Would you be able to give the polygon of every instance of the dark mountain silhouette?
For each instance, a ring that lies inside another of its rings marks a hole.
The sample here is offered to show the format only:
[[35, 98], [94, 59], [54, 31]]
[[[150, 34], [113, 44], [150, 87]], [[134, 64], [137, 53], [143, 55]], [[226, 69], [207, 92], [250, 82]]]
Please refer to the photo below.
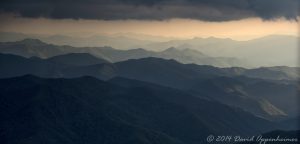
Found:
[[105, 60], [91, 55], [86, 53], [69, 53], [71, 54], [60, 55], [52, 57], [48, 59], [47, 60], [54, 63], [64, 64], [68, 65], [81, 66], [94, 65], [96, 64], [109, 63], [109, 62]]
[[163, 60], [159, 58], [142, 58], [144, 59], [132, 60], [125, 61], [123, 62], [115, 63], [119, 70], [119, 75], [123, 77], [145, 81], [161, 84], [162, 85], [180, 88], [185, 87], [189, 85], [191, 81], [197, 78], [206, 78], [213, 77], [217, 75], [222, 75], [223, 73], [216, 68], [208, 66], [206, 67], [199, 67], [196, 65], [185, 65], [181, 64], [174, 60]]
[[44, 79], [28, 75], [20, 77], [0, 80], [0, 117], [1, 143], [5, 144], [18, 143], [26, 143], [30, 144], [39, 143], [62, 143], [66, 144], [87, 143], [129, 143], [149, 143], [153, 144], [166, 143], [179, 143], [192, 144], [205, 142], [207, 135], [211, 134], [222, 135], [252, 135], [274, 130], [276, 127], [272, 122], [262, 119], [240, 109], [233, 108], [216, 102], [200, 99], [180, 91], [173, 89], [145, 83], [140, 85], [134, 86], [137, 83], [143, 83], [135, 81], [131, 84], [131, 80], [115, 79], [110, 82], [106, 82], [90, 77], [84, 77], [73, 79]]
[[[63, 55], [55, 57], [48, 59], [42, 59], [34, 57], [32, 58], [26, 58], [14, 55], [6, 54], [0, 54], [0, 69], [1, 67], [0, 76], [1, 78], [10, 77], [20, 76], [28, 74], [31, 74], [42, 77], [68, 77], [93, 76], [100, 79], [108, 79], [115, 76], [116, 70], [114, 65], [102, 59], [96, 58], [88, 54], [71, 54]], [[78, 61], [72, 61], [75, 57]]]

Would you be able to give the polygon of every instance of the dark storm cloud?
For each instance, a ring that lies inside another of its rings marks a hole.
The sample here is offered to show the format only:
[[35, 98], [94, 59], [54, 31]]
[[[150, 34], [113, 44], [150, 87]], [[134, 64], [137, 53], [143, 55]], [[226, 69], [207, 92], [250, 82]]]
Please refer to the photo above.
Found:
[[137, 19], [160, 20], [174, 18], [185, 18], [198, 19], [208, 21], [222, 21], [235, 20], [252, 17], [259, 17], [268, 20], [283, 17], [287, 19], [296, 19], [299, 14], [299, 10], [300, 0], [2, 0], [0, 3], [0, 13], [16, 13], [23, 17], [30, 17], [34, 18], [39, 17], [43, 17], [55, 19], [62, 19], [66, 18], [77, 19], [103, 19], [108, 20], [131, 19]]

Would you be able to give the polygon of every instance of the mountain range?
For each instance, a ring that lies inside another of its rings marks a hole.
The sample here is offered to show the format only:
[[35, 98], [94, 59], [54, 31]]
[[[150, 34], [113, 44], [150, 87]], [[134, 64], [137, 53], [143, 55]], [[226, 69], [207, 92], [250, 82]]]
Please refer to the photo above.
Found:
[[299, 67], [280, 66], [252, 68], [233, 67], [231, 66], [247, 65], [239, 59], [227, 57], [213, 57], [194, 49], [176, 47], [171, 47], [162, 51], [151, 51], [140, 48], [127, 50], [120, 50], [109, 47], [77, 47], [48, 44], [36, 39], [27, 39], [15, 42], [6, 42], [0, 43], [0, 135], [1, 143], [7, 144], [16, 143], [32, 144], [39, 143], [52, 144], [50, 143], [77, 144], [87, 143], [142, 144], [192, 144], [205, 143], [208, 135], [226, 135], [247, 137], [261, 134], [267, 137], [273, 137], [277, 134], [294, 137], [298, 134], [300, 113], [299, 108], [300, 91], [299, 86]]
[[150, 57], [155, 57], [167, 59], [174, 59], [183, 63], [193, 63], [203, 65], [211, 65], [220, 67], [243, 66], [248, 65], [240, 60], [234, 58], [216, 57], [212, 57], [204, 54], [196, 50], [188, 49], [181, 50], [174, 48], [170, 48], [160, 52], [149, 51], [140, 48], [136, 49], [124, 50], [120, 50], [114, 49], [110, 47], [82, 47], [80, 48], [68, 46], [59, 46], [45, 43], [39, 40], [35, 39], [25, 39], [25, 40], [14, 42], [8, 42], [0, 43], [0, 53], [7, 53], [29, 57], [35, 56], [37, 57], [46, 58], [58, 55], [69, 53], [88, 53], [101, 58], [105, 59], [109, 61], [114, 62], [122, 61], [130, 59], [136, 59]]
[[[48, 78], [74, 78], [84, 76], [92, 76], [102, 80], [108, 80], [117, 77], [127, 78], [152, 83], [177, 89], [184, 91], [189, 94], [199, 98], [213, 100], [228, 105], [241, 108], [261, 117], [272, 120], [298, 116], [299, 112], [297, 106], [297, 102], [299, 89], [298, 87], [297, 78], [293, 77], [297, 71], [292, 68], [286, 67], [276, 68], [265, 68], [269, 72], [264, 74], [264, 68], [254, 69], [232, 68], [220, 68], [209, 66], [203, 66], [192, 64], [181, 64], [174, 60], [167, 60], [153, 57], [123, 61], [115, 63], [111, 63], [88, 54], [76, 53], [78, 54], [68, 54], [51, 57], [47, 59], [43, 59], [35, 57], [27, 58], [9, 54], [0, 54], [0, 74], [1, 78], [6, 78], [20, 76], [28, 74], [32, 74], [38, 76]], [[288, 71], [290, 69], [295, 71]]]
[[43, 143], [47, 144], [53, 143], [76, 144], [87, 143], [91, 144], [95, 143], [134, 144], [191, 144], [202, 143], [206, 141], [206, 137], [211, 134], [218, 135], [235, 135], [246, 136], [255, 135], [280, 128], [276, 123], [263, 119], [241, 109], [235, 108], [213, 101], [198, 98], [184, 92], [175, 89], [133, 80], [121, 78], [115, 78], [105, 82], [91, 77], [85, 77], [70, 79], [58, 78], [60, 79], [50, 79], [40, 78], [30, 75], [25, 76], [5, 79], [0, 79], [0, 117], [1, 143], [5, 144], [20, 143], [28, 144]]
[[293, 67], [298, 66], [298, 56], [297, 54], [299, 49], [298, 44], [299, 37], [286, 35], [272, 35], [246, 41], [238, 41], [227, 38], [217, 38], [213, 37], [205, 38], [200, 38], [196, 37], [191, 39], [181, 39], [150, 36], [139, 34], [118, 34], [107, 36], [109, 35], [99, 35], [88, 37], [73, 37], [61, 35], [43, 36], [45, 35], [31, 35], [19, 33], [6, 33], [2, 32], [0, 35], [0, 42], [9, 42], [20, 41], [27, 38], [39, 39], [50, 44], [61, 45], [68, 45], [76, 47], [112, 47], [125, 50], [132, 49], [142, 48], [149, 51], [162, 51], [172, 47], [182, 50], [185, 49], [190, 49], [199, 51], [211, 57], [218, 58], [228, 58], [239, 59], [238, 64], [242, 63], [244, 65], [230, 65], [225, 59], [225, 66], [259, 67], [262, 66], [291, 66]]

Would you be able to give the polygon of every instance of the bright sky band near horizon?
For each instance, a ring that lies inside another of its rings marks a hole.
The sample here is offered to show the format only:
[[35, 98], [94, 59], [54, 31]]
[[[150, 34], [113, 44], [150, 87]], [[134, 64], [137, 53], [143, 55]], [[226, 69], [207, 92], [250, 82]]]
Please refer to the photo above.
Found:
[[206, 37], [230, 38], [236, 40], [247, 40], [265, 36], [268, 35], [288, 35], [299, 36], [299, 21], [282, 19], [270, 20], [263, 20], [259, 18], [250, 18], [238, 20], [220, 22], [211, 22], [198, 20], [188, 19], [151, 20], [85, 20], [81, 19], [77, 20], [71, 19], [59, 19], [37, 18], [25, 18], [12, 15], [1, 15], [0, 30], [2, 32], [16, 32], [28, 34], [44, 34], [55, 35], [57, 34], [75, 36], [87, 36], [101, 34], [133, 33], [168, 37], [181, 38]]

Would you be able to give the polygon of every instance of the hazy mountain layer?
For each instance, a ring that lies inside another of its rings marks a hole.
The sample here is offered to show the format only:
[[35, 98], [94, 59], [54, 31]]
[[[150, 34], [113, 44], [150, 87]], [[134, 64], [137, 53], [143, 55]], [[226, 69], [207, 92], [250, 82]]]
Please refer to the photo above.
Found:
[[204, 53], [214, 57], [232, 57], [236, 58], [241, 59], [251, 64], [255, 67], [264, 66], [283, 66], [281, 65], [290, 66], [298, 66], [298, 55], [299, 49], [298, 45], [299, 37], [292, 36], [276, 35], [273, 35], [264, 37], [247, 41], [237, 41], [229, 39], [221, 39], [212, 37], [208, 38], [196, 38], [185, 40], [174, 40], [166, 42], [155, 43], [142, 47], [148, 49], [155, 49], [162, 50], [171, 47], [182, 49], [188, 48], [198, 50]]
[[95, 56], [106, 59], [112, 62], [116, 62], [131, 59], [135, 59], [149, 57], [157, 57], [167, 59], [174, 59], [183, 63], [193, 63], [203, 65], [211, 65], [220, 67], [243, 66], [248, 65], [237, 59], [231, 58], [211, 57], [204, 54], [198, 51], [189, 49], [180, 50], [174, 48], [170, 48], [161, 52], [157, 52], [149, 51], [142, 49], [120, 50], [115, 49], [108, 47], [90, 47], [78, 48], [67, 46], [58, 46], [44, 43], [41, 41], [34, 39], [26, 39], [21, 41], [16, 42], [12, 42], [0, 43], [0, 52], [14, 54], [23, 56], [28, 57], [34, 56], [38, 57], [45, 58], [68, 53], [89, 53]]
[[[50, 35], [28, 34], [17, 33], [5, 32], [0, 32], [0, 41], [3, 42], [8, 42], [21, 41], [21, 40], [30, 38], [33, 39], [38, 39], [45, 42], [57, 45], [69, 45], [75, 47], [100, 47], [109, 46], [114, 47], [120, 49], [126, 49], [139, 48], [140, 46], [149, 44], [157, 41], [161, 42], [162, 37], [159, 37], [143, 35], [143, 36], [139, 35], [129, 34], [125, 36], [125, 34], [106, 35], [102, 35], [86, 36], [76, 37], [61, 35]], [[165, 41], [169, 40], [170, 39], [166, 39]]]
[[[225, 61], [223, 66], [232, 66], [233, 62], [237, 66], [249, 67], [272, 66], [298, 66], [298, 53], [299, 49], [298, 44], [299, 37], [283, 35], [273, 35], [255, 39], [246, 41], [237, 41], [230, 39], [224, 39], [211, 37], [207, 38], [197, 38], [181, 40], [161, 37], [150, 36], [138, 34], [117, 34], [112, 36], [102, 35], [87, 37], [74, 37], [59, 35], [50, 36], [36, 35], [29, 35], [17, 33], [0, 33], [0, 41], [5, 42], [9, 41], [11, 42], [29, 38], [39, 39], [48, 43], [59, 45], [68, 45], [78, 47], [99, 47], [108, 46], [120, 49], [132, 49], [141, 48], [153, 51], [162, 51], [172, 47], [180, 49], [191, 49], [200, 51], [212, 57], [229, 58], [239, 59], [238, 63], [237, 61], [227, 62], [231, 60], [223, 59]], [[244, 65], [237, 65], [241, 63]], [[219, 64], [214, 66], [219, 66]]]

